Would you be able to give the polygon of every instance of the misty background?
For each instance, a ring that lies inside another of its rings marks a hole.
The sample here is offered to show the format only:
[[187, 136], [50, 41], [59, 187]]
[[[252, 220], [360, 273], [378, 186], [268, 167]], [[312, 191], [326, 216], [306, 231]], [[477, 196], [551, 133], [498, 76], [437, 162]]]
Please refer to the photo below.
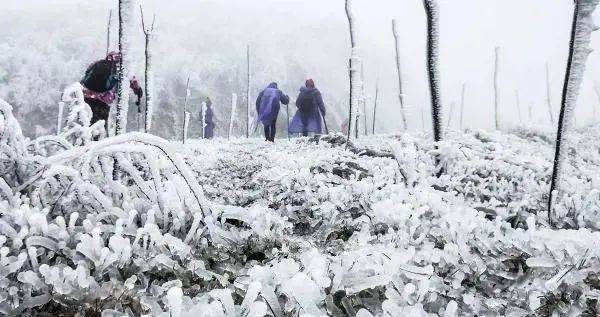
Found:
[[[179, 134], [186, 78], [191, 77], [192, 98], [190, 104], [193, 115], [190, 136], [199, 136], [200, 130], [198, 119], [200, 104], [205, 96], [212, 98], [217, 120], [216, 136], [226, 136], [232, 93], [238, 94], [239, 125], [235, 134], [242, 136], [245, 128], [246, 62], [246, 46], [251, 44], [253, 74], [251, 108], [258, 93], [271, 81], [279, 82], [281, 88], [294, 99], [307, 76], [313, 78], [322, 93], [329, 111], [327, 120], [331, 130], [337, 131], [347, 114], [349, 35], [343, 0], [139, 0], [149, 21], [154, 13], [157, 17], [154, 42], [155, 97], [155, 121], [153, 133], [163, 137], [175, 137]], [[504, 127], [520, 123], [515, 93], [520, 93], [522, 125], [550, 125], [546, 101], [546, 83], [545, 64], [549, 63], [553, 110], [557, 120], [568, 47], [573, 1], [561, 0], [440, 0], [441, 14], [440, 62], [442, 98], [446, 122], [451, 103], [456, 103], [452, 126], [458, 128], [458, 110], [463, 82], [467, 85], [464, 120], [466, 128], [494, 128], [494, 97], [493, 88], [494, 48], [500, 46], [500, 120]], [[0, 12], [0, 96], [12, 104], [27, 136], [54, 133], [61, 91], [69, 84], [80, 80], [88, 65], [106, 55], [106, 28], [109, 10], [113, 8], [112, 51], [117, 49], [117, 0], [3, 0]], [[368, 115], [370, 121], [376, 82], [379, 78], [378, 132], [398, 132], [401, 126], [391, 19], [398, 19], [403, 81], [410, 131], [422, 130], [422, 113], [425, 114], [426, 131], [430, 129], [429, 95], [425, 62], [425, 16], [421, 0], [354, 0], [359, 46], [364, 65]], [[594, 122], [594, 109], [599, 103], [594, 91], [600, 59], [600, 54], [592, 52], [577, 109], [576, 122], [578, 126]], [[136, 9], [133, 73], [143, 81], [144, 55], [144, 38]], [[135, 129], [134, 106], [131, 100], [129, 129]], [[592, 48], [600, 49], [598, 34], [592, 37]], [[285, 127], [285, 107], [278, 126]], [[531, 106], [532, 120], [528, 119]]]

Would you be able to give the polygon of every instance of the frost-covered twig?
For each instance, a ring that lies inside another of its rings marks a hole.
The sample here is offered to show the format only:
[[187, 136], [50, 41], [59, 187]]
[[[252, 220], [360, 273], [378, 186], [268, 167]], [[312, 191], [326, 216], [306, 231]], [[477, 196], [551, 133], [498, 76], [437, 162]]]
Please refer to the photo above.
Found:
[[251, 114], [250, 99], [251, 101], [251, 84], [252, 80], [251, 57], [251, 52], [250, 45], [248, 45], [247, 48], [247, 81], [246, 104], [246, 138], [249, 138], [250, 134], [250, 125], [252, 121]]
[[564, 162], [567, 156], [568, 138], [571, 123], [584, 73], [588, 55], [591, 51], [590, 47], [591, 35], [595, 28], [593, 20], [593, 14], [598, 4], [599, 0], [579, 0], [575, 2], [568, 58], [562, 97], [558, 126], [554, 161], [548, 203], [548, 219], [551, 224], [553, 223], [552, 215], [554, 202], [559, 199], [561, 195], [561, 184]]
[[377, 78], [376, 82], [376, 86], [375, 93], [373, 110], [372, 127], [372, 134], [374, 135], [376, 131], [376, 121], [377, 109], [379, 93], [379, 78]]
[[463, 127], [464, 121], [463, 122], [464, 116], [465, 99], [466, 87], [466, 83], [463, 83], [462, 87], [461, 96], [461, 100], [460, 119], [460, 130], [463, 131]]
[[358, 78], [357, 76], [359, 59], [355, 32], [354, 15], [352, 11], [352, 0], [345, 0], [345, 10], [349, 25], [350, 40], [351, 48], [351, 55], [349, 61], [349, 82], [350, 80], [349, 105], [348, 127], [347, 136], [347, 141], [350, 140], [353, 122], [352, 114], [354, 109], [357, 109], [358, 103], [356, 91]]

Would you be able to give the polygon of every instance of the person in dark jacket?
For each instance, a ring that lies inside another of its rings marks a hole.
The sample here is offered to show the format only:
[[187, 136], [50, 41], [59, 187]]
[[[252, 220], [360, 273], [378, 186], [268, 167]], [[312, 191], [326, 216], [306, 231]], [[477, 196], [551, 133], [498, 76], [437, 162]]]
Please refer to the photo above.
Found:
[[207, 97], [206, 102], [206, 108], [204, 111], [204, 133], [203, 135], [205, 139], [212, 139], [214, 136], [214, 126], [215, 128], [214, 119], [214, 113], [212, 107], [212, 103], [211, 99]]
[[[108, 132], [108, 127], [107, 123], [110, 109], [110, 105], [114, 102], [118, 79], [118, 66], [121, 61], [121, 54], [118, 52], [110, 52], [104, 60], [99, 60], [88, 67], [83, 78], [80, 83], [83, 87], [84, 100], [90, 107], [93, 113], [90, 124], [92, 125], [100, 120], [104, 120], [105, 124], [105, 128]], [[138, 98], [136, 105], [140, 104], [143, 95], [143, 91], [134, 75], [130, 82], [130, 87]]]
[[273, 82], [260, 93], [256, 101], [256, 110], [258, 115], [258, 119], [264, 126], [265, 137], [267, 141], [274, 142], [276, 131], [276, 123], [280, 108], [280, 102], [287, 106], [289, 103], [289, 97], [279, 90], [277, 84]]
[[302, 136], [308, 136], [309, 133], [314, 133], [319, 134], [323, 133], [323, 122], [326, 112], [321, 93], [315, 86], [313, 79], [308, 79], [305, 83], [305, 87], [301, 87], [299, 95], [296, 101], [297, 111], [290, 124], [289, 129], [289, 134], [302, 134]]

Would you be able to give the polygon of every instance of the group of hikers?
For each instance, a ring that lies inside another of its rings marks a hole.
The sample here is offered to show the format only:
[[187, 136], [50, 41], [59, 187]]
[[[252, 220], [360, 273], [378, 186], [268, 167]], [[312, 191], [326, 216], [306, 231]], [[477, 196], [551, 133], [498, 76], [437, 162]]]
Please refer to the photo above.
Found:
[[[121, 61], [121, 54], [117, 52], [110, 52], [105, 59], [97, 61], [88, 67], [81, 82], [83, 88], [84, 100], [90, 107], [93, 113], [90, 125], [104, 119], [106, 130], [108, 131], [107, 123], [111, 104], [115, 101], [115, 92], [118, 88], [118, 66]], [[329, 131], [323, 131], [323, 127], [327, 130], [325, 119], [326, 109], [320, 92], [312, 79], [307, 79], [304, 86], [300, 88], [299, 94], [296, 100], [297, 111], [289, 125], [288, 133], [306, 136], [310, 134], [321, 134]], [[289, 106], [290, 98], [279, 89], [277, 83], [273, 82], [266, 87], [259, 95], [256, 102], [257, 121], [263, 124], [266, 141], [274, 142], [276, 134], [276, 124], [282, 103]], [[204, 129], [203, 134], [204, 138], [212, 139], [215, 125], [213, 119], [214, 115], [210, 98], [206, 98], [206, 107], [203, 111]], [[130, 86], [137, 98], [136, 104], [139, 108], [143, 94], [143, 91], [134, 75], [130, 81]]]

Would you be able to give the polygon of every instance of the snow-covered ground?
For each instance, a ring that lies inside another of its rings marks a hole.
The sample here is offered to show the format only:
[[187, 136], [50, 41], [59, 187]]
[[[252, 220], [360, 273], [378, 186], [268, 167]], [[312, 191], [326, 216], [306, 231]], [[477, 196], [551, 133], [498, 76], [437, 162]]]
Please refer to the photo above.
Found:
[[[481, 131], [453, 132], [436, 148], [428, 135], [374, 136], [358, 140], [346, 150], [342, 136], [307, 139], [279, 140], [273, 145], [257, 139], [211, 140], [190, 140], [186, 146], [137, 132], [91, 143], [95, 129], [85, 127], [85, 111], [67, 103], [71, 115], [62, 135], [30, 140], [24, 139], [7, 103], [0, 104], [0, 295], [0, 314], [19, 315], [139, 316], [436, 316], [498, 316], [553, 315], [596, 316], [600, 291], [600, 167], [600, 126], [584, 128], [572, 134], [563, 195], [554, 216], [560, 229], [549, 229], [546, 208], [554, 138], [551, 132], [521, 128], [502, 133]], [[436, 156], [445, 170], [441, 177], [434, 177]]]

